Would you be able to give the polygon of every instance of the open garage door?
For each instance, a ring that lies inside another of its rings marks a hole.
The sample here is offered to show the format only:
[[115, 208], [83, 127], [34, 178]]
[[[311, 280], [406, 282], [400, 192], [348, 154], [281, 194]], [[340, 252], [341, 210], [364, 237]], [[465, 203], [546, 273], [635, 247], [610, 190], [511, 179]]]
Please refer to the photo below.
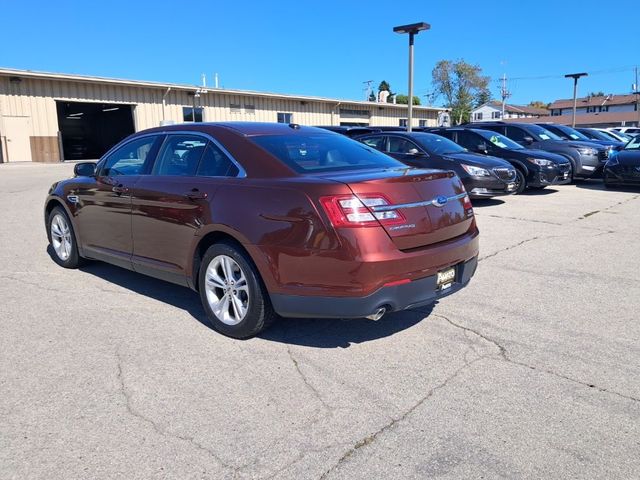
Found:
[[101, 157], [108, 149], [127, 136], [134, 133], [134, 127], [132, 109], [131, 105], [56, 101], [59, 130], [61, 135], [62, 147], [65, 160], [97, 159]]

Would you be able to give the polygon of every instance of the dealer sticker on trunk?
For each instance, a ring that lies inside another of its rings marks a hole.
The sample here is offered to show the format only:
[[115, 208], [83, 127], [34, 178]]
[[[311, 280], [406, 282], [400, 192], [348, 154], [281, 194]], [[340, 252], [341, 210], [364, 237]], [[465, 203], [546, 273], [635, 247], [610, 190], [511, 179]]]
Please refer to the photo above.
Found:
[[444, 270], [437, 272], [437, 287], [441, 289], [445, 289], [450, 287], [454, 280], [455, 280], [456, 272], [454, 267]]

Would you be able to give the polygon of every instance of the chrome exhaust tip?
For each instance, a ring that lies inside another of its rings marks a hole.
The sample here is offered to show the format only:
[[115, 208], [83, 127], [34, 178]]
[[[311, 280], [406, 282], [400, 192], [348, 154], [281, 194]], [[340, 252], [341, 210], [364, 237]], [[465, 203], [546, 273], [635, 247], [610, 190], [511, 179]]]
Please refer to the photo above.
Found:
[[380, 307], [372, 314], [365, 317], [366, 318], [370, 320], [377, 321], [381, 319], [384, 315], [387, 312], [386, 307]]

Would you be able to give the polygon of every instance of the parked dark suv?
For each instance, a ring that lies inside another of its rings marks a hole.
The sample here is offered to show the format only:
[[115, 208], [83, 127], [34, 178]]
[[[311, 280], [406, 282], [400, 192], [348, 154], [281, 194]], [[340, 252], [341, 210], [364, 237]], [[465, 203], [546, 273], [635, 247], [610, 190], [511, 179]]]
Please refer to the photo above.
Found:
[[386, 153], [408, 165], [421, 168], [433, 168], [453, 171], [460, 177], [467, 191], [472, 198], [487, 198], [502, 195], [512, 194], [515, 188], [516, 171], [510, 164], [500, 159], [472, 153], [459, 145], [441, 136], [423, 132], [395, 132], [389, 131], [356, 137], [357, 140]]
[[623, 147], [624, 143], [618, 141], [610, 140], [594, 139], [586, 135], [579, 130], [566, 125], [555, 124], [539, 123], [539, 125], [549, 130], [566, 140], [575, 141], [584, 141], [598, 144], [608, 148], [611, 150], [617, 147]]
[[536, 124], [503, 122], [495, 122], [482, 122], [482, 129], [495, 131], [528, 148], [544, 150], [549, 152], [558, 154], [566, 158], [571, 162], [572, 168], [571, 177], [590, 178], [600, 173], [609, 155], [609, 148], [588, 142], [574, 141], [566, 141], [547, 129]]
[[543, 188], [550, 185], [565, 184], [570, 182], [571, 163], [565, 158], [558, 155], [540, 150], [528, 149], [502, 135], [492, 131], [466, 127], [433, 128], [431, 132], [445, 137], [455, 142], [470, 151], [504, 159], [515, 167], [517, 173], [515, 193], [522, 193], [527, 187], [536, 188]]
[[136, 133], [115, 146], [97, 164], [86, 162], [75, 165], [75, 178], [54, 183], [45, 202], [44, 214], [52, 259], [65, 268], [75, 268], [85, 259], [101, 260], [197, 290], [213, 328], [231, 337], [246, 338], [261, 332], [277, 314], [288, 317], [380, 318], [384, 313], [427, 304], [464, 287], [477, 269], [478, 233], [471, 203], [459, 178], [451, 172], [411, 168], [359, 142], [325, 130], [291, 124], [245, 123], [199, 123], [160, 127]]

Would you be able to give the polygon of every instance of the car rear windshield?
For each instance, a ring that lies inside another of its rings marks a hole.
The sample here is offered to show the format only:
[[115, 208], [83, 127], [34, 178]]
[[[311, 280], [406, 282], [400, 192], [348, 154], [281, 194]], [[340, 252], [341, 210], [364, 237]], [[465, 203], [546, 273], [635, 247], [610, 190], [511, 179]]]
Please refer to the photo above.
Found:
[[295, 171], [301, 173], [326, 172], [345, 170], [380, 168], [400, 168], [406, 166], [392, 158], [366, 145], [339, 134], [319, 134], [268, 135], [249, 137], [252, 141], [270, 153]]

